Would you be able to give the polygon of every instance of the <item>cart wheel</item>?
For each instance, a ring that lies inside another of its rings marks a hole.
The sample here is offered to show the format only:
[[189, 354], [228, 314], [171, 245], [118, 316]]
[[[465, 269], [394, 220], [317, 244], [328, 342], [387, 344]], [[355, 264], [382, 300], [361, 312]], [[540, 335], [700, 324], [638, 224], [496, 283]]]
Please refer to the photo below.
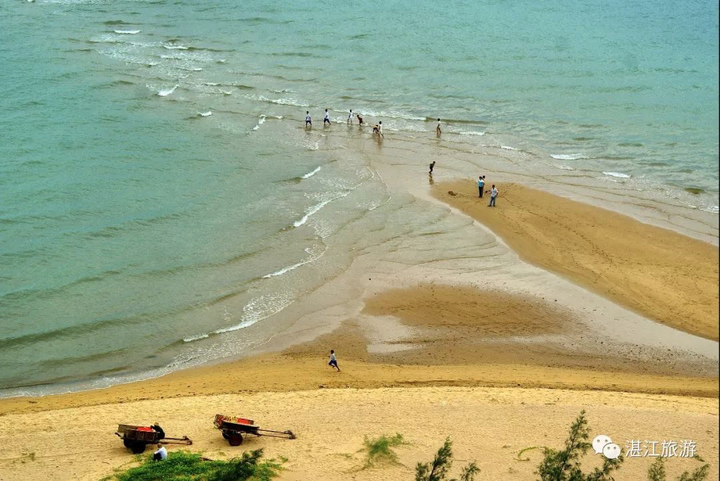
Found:
[[229, 439], [229, 436], [227, 432], [226, 431], [222, 431], [222, 435], [225, 440]]
[[238, 446], [242, 444], [243, 439], [241, 433], [237, 432], [239, 433], [229, 433], [227, 438], [230, 445], [233, 446]]
[[135, 454], [140, 454], [144, 452], [146, 447], [146, 444], [141, 442], [136, 442], [131, 444], [131, 449], [134, 455]]
[[127, 439], [123, 439], [123, 443], [125, 447], [129, 449], [132, 448], [133, 444], [134, 444], [131, 440]]

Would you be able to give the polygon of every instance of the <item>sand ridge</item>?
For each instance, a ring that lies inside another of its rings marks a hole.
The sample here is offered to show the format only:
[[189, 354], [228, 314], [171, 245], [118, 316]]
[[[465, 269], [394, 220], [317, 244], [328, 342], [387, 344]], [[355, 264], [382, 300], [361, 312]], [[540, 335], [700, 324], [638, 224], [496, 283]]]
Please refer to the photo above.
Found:
[[517, 184], [497, 185], [500, 192], [496, 208], [487, 208], [487, 197], [479, 200], [475, 181], [448, 181], [436, 183], [432, 191], [435, 197], [476, 219], [499, 236], [526, 261], [561, 275], [649, 318], [681, 330], [710, 339], [718, 340], [718, 250], [715, 246], [657, 227], [641, 223], [629, 217]]

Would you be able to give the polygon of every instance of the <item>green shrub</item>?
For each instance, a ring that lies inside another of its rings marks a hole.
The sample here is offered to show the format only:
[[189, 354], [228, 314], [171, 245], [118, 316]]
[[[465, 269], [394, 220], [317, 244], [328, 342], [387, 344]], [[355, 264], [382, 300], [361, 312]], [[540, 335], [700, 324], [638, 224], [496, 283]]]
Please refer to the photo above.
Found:
[[[453, 459], [452, 446], [452, 441], [447, 437], [443, 446], [439, 449], [434, 458], [432, 463], [418, 463], [416, 467], [416, 481], [443, 481], [447, 479], [446, 477], [452, 466]], [[474, 462], [470, 462], [461, 472], [460, 481], [473, 481], [476, 475], [480, 470]], [[459, 481], [454, 478], [446, 481]]]
[[398, 433], [394, 436], [390, 437], [383, 435], [376, 439], [369, 439], [365, 436], [364, 444], [367, 456], [364, 468], [371, 467], [381, 463], [392, 464], [398, 464], [398, 459], [397, 455], [392, 448], [396, 447], [404, 443], [403, 436]]
[[[664, 458], [661, 457], [656, 459], [656, 461], [651, 466], [648, 471], [648, 481], [667, 481], [667, 477], [664, 465]], [[681, 474], [677, 481], [704, 481], [707, 477], [709, 473], [709, 464], [705, 464], [698, 468], [691, 473], [686, 471]], [[703, 462], [702, 458], [697, 458], [702, 462]]]
[[549, 448], [544, 448], [544, 458], [540, 464], [537, 473], [542, 481], [613, 481], [611, 473], [619, 469], [624, 460], [622, 455], [616, 459], [605, 459], [601, 468], [596, 468], [591, 474], [584, 474], [580, 467], [580, 458], [586, 454], [591, 445], [587, 440], [589, 439], [589, 430], [584, 409], [570, 427], [570, 431], [563, 450], [556, 450]]
[[262, 449], [243, 453], [242, 457], [232, 459], [228, 461], [212, 460], [204, 460], [200, 454], [186, 451], [170, 452], [167, 459], [162, 461], [154, 461], [151, 455], [146, 456], [143, 463], [139, 466], [117, 474], [110, 478], [119, 481], [269, 481], [276, 477], [282, 468], [281, 464], [271, 460], [261, 461]]

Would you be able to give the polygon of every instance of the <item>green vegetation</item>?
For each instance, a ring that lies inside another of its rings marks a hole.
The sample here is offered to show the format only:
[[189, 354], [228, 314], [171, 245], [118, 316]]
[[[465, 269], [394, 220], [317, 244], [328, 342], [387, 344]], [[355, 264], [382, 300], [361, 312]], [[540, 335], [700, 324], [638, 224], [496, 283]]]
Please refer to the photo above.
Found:
[[[417, 463], [415, 481], [458, 481], [457, 478], [447, 479], [447, 475], [451, 468], [453, 460], [452, 445], [450, 438], [446, 438], [443, 446], [439, 449], [434, 458], [432, 463]], [[480, 471], [475, 462], [472, 462], [462, 469], [459, 481], [474, 481], [476, 475]]]
[[364, 444], [367, 455], [365, 464], [363, 469], [375, 466], [379, 464], [398, 464], [398, 457], [393, 448], [405, 443], [402, 434], [396, 433], [396, 436], [388, 437], [383, 435], [376, 439], [369, 439], [365, 436]]
[[563, 450], [556, 450], [549, 448], [544, 448], [544, 458], [540, 464], [536, 473], [540, 476], [540, 481], [613, 481], [612, 472], [619, 469], [624, 460], [623, 456], [613, 460], [605, 458], [602, 467], [588, 474], [582, 472], [580, 466], [580, 460], [587, 452], [591, 445], [587, 440], [589, 439], [589, 431], [584, 409], [570, 427], [570, 431]]
[[232, 459], [228, 461], [204, 460], [200, 454], [186, 451], [170, 452], [166, 460], [157, 462], [152, 460], [152, 455], [146, 456], [143, 464], [105, 479], [119, 481], [269, 481], [277, 477], [283, 466], [274, 460], [261, 461], [262, 449], [243, 453], [242, 457]]
[[[584, 409], [570, 427], [570, 432], [565, 444], [565, 449], [558, 451], [548, 448], [544, 448], [544, 457], [537, 470], [541, 481], [613, 481], [612, 472], [619, 470], [625, 458], [621, 454], [618, 459], [612, 460], [605, 458], [601, 469], [595, 468], [593, 472], [585, 475], [580, 468], [580, 458], [585, 455], [591, 445], [587, 441], [590, 436]], [[648, 481], [667, 481], [663, 458], [658, 458], [648, 470], [647, 477]], [[691, 473], [686, 470], [676, 481], [705, 481], [709, 472], [709, 465], [705, 464]], [[695, 456], [697, 460], [704, 463], [702, 458]]]
[[[667, 481], [667, 476], [664, 465], [664, 458], [659, 457], [648, 470], [648, 481]], [[677, 480], [678, 481], [702, 481], [708, 478], [709, 464], [705, 464], [698, 468], [691, 473], [687, 471], [683, 472]], [[699, 461], [704, 462], [702, 458], [695, 456]]]

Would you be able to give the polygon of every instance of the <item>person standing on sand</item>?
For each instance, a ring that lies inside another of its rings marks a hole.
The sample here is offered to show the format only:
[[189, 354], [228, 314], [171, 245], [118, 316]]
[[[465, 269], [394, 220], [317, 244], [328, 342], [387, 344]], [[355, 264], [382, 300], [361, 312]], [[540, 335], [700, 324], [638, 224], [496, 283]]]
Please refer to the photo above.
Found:
[[356, 116], [358, 120], [359, 126], [362, 126], [363, 124], [363, 119], [360, 113], [357, 113]]
[[312, 122], [311, 117], [309, 113], [309, 111], [306, 111], [305, 125], [306, 129], [308, 126], [312, 127]]
[[484, 180], [484, 176], [479, 176], [478, 183], [477, 182], [479, 193], [479, 198], [483, 198], [483, 194], [485, 181]]
[[434, 160], [433, 162], [429, 164], [429, 175], [431, 175], [433, 174], [433, 170], [436, 163]]
[[324, 123], [331, 124], [330, 120], [329, 115], [328, 109], [325, 109], [324, 119]]
[[334, 368], [340, 373], [340, 369], [337, 362], [336, 355], [334, 350], [330, 350], [330, 359], [328, 365]]
[[437, 120], [438, 122], [436, 128], [436, 133], [437, 137], [440, 137], [442, 132], [441, 127], [441, 120], [439, 117]]
[[498, 194], [498, 190], [497, 190], [495, 185], [492, 185], [492, 189], [490, 191], [490, 196], [491, 194], [490, 201], [488, 207], [493, 206], [491, 207], [495, 207], [496, 198]]
[[352, 109], [350, 109], [347, 121], [348, 124], [352, 124], [353, 118], [353, 114]]

